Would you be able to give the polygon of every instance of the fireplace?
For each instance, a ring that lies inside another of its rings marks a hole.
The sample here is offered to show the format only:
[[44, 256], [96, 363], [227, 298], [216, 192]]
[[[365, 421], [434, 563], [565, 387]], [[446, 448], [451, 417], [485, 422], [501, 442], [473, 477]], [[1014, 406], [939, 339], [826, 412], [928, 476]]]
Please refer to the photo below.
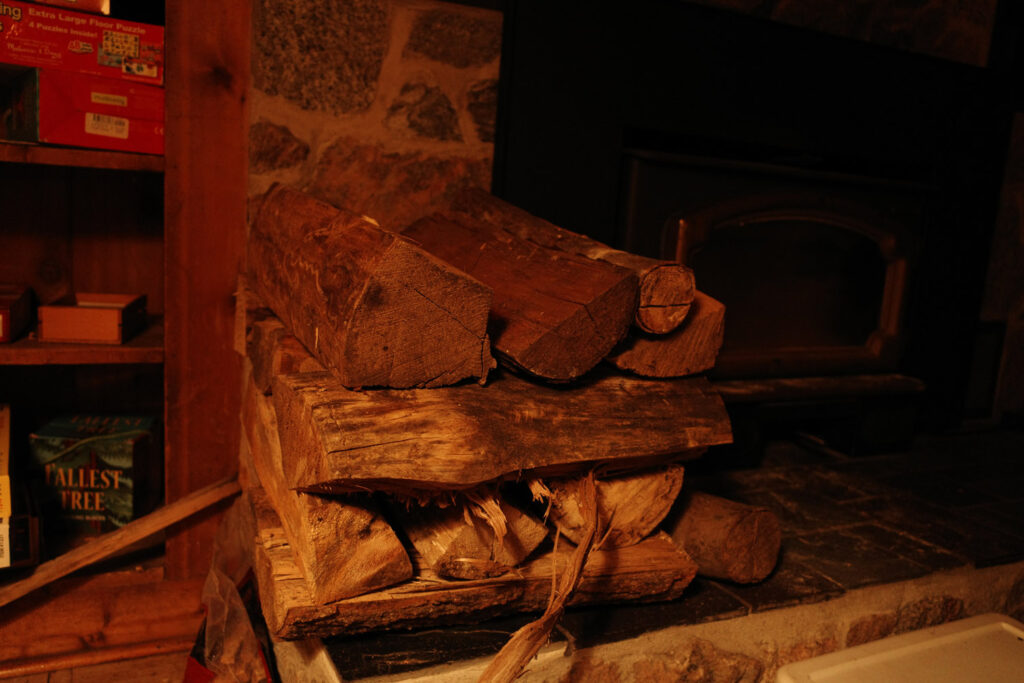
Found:
[[[722, 379], [803, 378], [812, 395], [815, 377], [841, 388], [841, 377], [898, 376], [893, 392], [905, 396], [906, 378], [920, 379], [928, 428], [961, 418], [1009, 119], [996, 76], [991, 71], [818, 33], [736, 13], [688, 4], [656, 1], [585, 7], [519, 0], [506, 11], [494, 178], [494, 193], [554, 222], [633, 252], [682, 260], [695, 268], [698, 288], [723, 300], [727, 307], [725, 343], [713, 376]], [[827, 396], [830, 402], [858, 392], [839, 388]]]

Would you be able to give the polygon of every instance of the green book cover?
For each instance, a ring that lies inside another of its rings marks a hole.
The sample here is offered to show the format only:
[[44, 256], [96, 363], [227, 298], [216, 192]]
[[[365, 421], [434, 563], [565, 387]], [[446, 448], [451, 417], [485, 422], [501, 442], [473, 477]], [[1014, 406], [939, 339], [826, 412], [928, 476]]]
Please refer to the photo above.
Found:
[[[153, 483], [146, 475], [154, 469], [154, 418], [142, 416], [113, 416], [73, 415], [52, 420], [30, 436], [33, 490], [41, 509], [44, 527], [44, 536], [51, 551], [61, 552], [92, 537], [119, 528], [141, 513], [140, 502], [151, 497]], [[148, 490], [140, 497], [140, 483]]]

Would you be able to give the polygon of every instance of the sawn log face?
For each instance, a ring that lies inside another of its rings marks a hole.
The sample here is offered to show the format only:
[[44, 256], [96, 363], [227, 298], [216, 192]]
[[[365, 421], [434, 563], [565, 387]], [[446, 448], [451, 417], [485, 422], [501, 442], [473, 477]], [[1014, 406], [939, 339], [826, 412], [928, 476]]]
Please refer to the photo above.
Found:
[[596, 365], [625, 334], [635, 314], [638, 292], [637, 276], [629, 270], [541, 247], [463, 216], [457, 218], [436, 214], [418, 221], [404, 230], [403, 234], [419, 243], [427, 250], [489, 286], [494, 293], [489, 330], [495, 351], [508, 363], [539, 377], [555, 381], [569, 381], [581, 376]]
[[348, 391], [328, 373], [305, 373], [276, 378], [273, 392], [284, 456], [284, 473], [290, 486], [308, 490], [342, 490], [462, 489], [531, 471], [531, 475], [572, 472], [592, 463], [666, 460], [668, 456], [694, 457], [705, 447], [731, 442], [730, 424], [722, 401], [704, 378], [656, 381], [599, 373], [570, 389], [529, 382], [510, 373], [497, 374], [487, 386], [463, 385], [437, 390]]
[[651, 335], [632, 332], [609, 356], [608, 361], [619, 368], [647, 377], [679, 377], [707, 371], [714, 366], [724, 338], [725, 306], [709, 296], [697, 291], [689, 315], [680, 327], [666, 335]]
[[491, 298], [488, 288], [401, 237], [384, 230], [366, 218], [336, 208], [293, 189], [275, 185], [262, 201], [251, 229], [248, 248], [248, 268], [253, 286], [269, 307], [322, 364], [332, 370], [346, 386], [429, 387], [448, 385], [469, 377], [484, 378], [493, 364], [486, 328]]
[[655, 259], [615, 249], [583, 235], [564, 229], [529, 213], [478, 188], [466, 188], [457, 195], [452, 204], [453, 211], [468, 215], [511, 233], [520, 238], [545, 247], [602, 261], [634, 271], [639, 279], [639, 300], [634, 322], [642, 330], [656, 334], [665, 334], [678, 327], [686, 317], [695, 293], [693, 271], [680, 263]]

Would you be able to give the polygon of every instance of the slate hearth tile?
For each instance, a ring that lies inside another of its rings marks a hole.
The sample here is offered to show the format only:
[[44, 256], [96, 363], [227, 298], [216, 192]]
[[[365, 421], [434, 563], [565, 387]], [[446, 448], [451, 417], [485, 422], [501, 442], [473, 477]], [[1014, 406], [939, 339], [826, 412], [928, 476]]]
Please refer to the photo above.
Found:
[[924, 542], [909, 534], [882, 526], [872, 524], [857, 528], [859, 534], [883, 550], [911, 560], [923, 566], [932, 571], [937, 571], [962, 566], [966, 563], [963, 557], [956, 555], [934, 545]]
[[560, 622], [564, 629], [573, 636], [577, 647], [585, 647], [635, 637], [649, 631], [677, 625], [689, 625], [744, 616], [749, 613], [747, 606], [712, 582], [698, 577], [686, 589], [682, 597], [672, 602], [644, 604], [631, 604], [575, 608], [568, 610]]
[[855, 524], [865, 521], [864, 516], [857, 508], [839, 505], [834, 501], [818, 494], [812, 490], [790, 488], [773, 491], [762, 491], [743, 494], [735, 499], [749, 504], [768, 507], [778, 516], [784, 536]]
[[891, 529], [896, 529], [964, 558], [976, 566], [981, 567], [1013, 561], [1024, 555], [1024, 545], [1016, 534], [1006, 529], [1004, 517], [995, 509], [982, 508], [949, 510], [915, 499], [866, 501], [856, 506], [875, 521]]
[[878, 583], [900, 581], [928, 574], [928, 569], [922, 565], [875, 545], [870, 539], [877, 532], [867, 528], [872, 525], [860, 525], [837, 530], [824, 531], [786, 539], [787, 551], [793, 560], [805, 563], [847, 589]]
[[981, 504], [988, 502], [993, 502], [994, 498], [981, 492], [943, 472], [923, 472], [910, 476], [892, 477], [886, 483], [903, 493], [910, 493], [924, 500], [944, 508], [956, 508]]
[[745, 585], [722, 581], [720, 587], [751, 607], [753, 613], [781, 607], [817, 602], [836, 597], [844, 592], [844, 588], [811, 567], [811, 563], [797, 560], [789, 556], [784, 550], [775, 571], [768, 577], [759, 583]]
[[825, 469], [816, 469], [810, 473], [807, 486], [816, 493], [838, 503], [847, 502], [867, 497], [887, 494], [892, 491], [888, 486], [857, 475]]
[[[407, 632], [386, 632], [354, 637], [334, 637], [324, 639], [324, 644], [335, 666], [345, 681], [381, 675], [394, 674], [448, 662], [493, 655], [498, 652], [516, 630], [537, 617], [533, 614], [489, 620], [475, 625], [444, 626]], [[553, 640], [563, 640], [557, 631], [553, 633]]]
[[1004, 473], [1003, 475], [977, 479], [966, 479], [972, 488], [1002, 501], [1024, 501], [1024, 476], [1008, 473]]

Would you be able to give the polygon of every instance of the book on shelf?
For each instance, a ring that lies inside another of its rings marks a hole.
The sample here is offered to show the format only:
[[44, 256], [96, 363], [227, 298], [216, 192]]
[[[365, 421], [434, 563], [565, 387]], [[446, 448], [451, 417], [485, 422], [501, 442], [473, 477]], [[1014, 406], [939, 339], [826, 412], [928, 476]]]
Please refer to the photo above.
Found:
[[30, 511], [31, 503], [24, 488], [20, 486], [11, 470], [11, 407], [7, 404], [0, 404], [0, 569], [24, 566], [38, 563], [39, 557], [39, 538], [38, 519]]
[[78, 414], [55, 418], [30, 435], [30, 477], [34, 499], [39, 507], [47, 556], [59, 554], [94, 537], [121, 527], [155, 507], [162, 495], [162, 464], [157, 456], [157, 431], [155, 418], [147, 416]]

